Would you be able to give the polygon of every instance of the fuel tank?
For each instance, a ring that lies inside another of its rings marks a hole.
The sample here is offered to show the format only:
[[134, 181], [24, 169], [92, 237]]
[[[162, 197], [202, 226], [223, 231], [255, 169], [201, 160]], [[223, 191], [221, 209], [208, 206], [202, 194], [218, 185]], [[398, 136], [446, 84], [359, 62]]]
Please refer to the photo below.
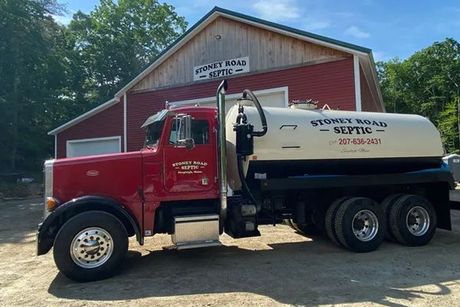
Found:
[[[319, 174], [324, 175], [384, 173], [412, 171], [440, 166], [443, 149], [440, 135], [435, 126], [426, 118], [416, 115], [381, 113], [281, 108], [263, 108], [267, 121], [268, 130], [266, 135], [254, 139], [254, 153], [246, 158], [244, 166], [247, 179], [259, 179]], [[236, 156], [235, 151], [236, 137], [233, 127], [238, 114], [238, 106], [234, 106], [227, 112], [226, 129], [229, 169], [229, 183], [232, 189], [239, 189], [240, 184], [236, 167]], [[244, 106], [244, 111], [255, 130], [261, 130], [261, 122], [255, 107]]]

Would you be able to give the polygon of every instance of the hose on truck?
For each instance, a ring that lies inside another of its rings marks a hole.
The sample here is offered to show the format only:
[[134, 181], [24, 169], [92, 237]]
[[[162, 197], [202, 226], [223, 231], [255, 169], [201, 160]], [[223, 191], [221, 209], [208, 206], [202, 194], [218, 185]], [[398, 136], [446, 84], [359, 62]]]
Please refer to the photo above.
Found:
[[250, 99], [254, 104], [259, 114], [261, 120], [262, 126], [263, 131], [255, 131], [251, 134], [256, 137], [260, 137], [264, 136], [267, 132], [268, 129], [265, 115], [260, 103], [255, 95], [250, 90], [246, 89], [243, 92], [243, 98], [247, 98], [248, 95]]
[[258, 203], [249, 188], [245, 179], [244, 172], [243, 162], [245, 158], [245, 156], [239, 155], [237, 157], [237, 165], [239, 177], [241, 182], [243, 195], [247, 197], [255, 204], [258, 209], [259, 207]]
[[[252, 135], [256, 137], [262, 137], [267, 133], [268, 129], [266, 117], [259, 101], [255, 95], [250, 90], [246, 89], [243, 92], [243, 99], [247, 99], [248, 96], [255, 106], [257, 110], [261, 120], [262, 126], [262, 131], [253, 131]], [[238, 174], [241, 182], [243, 194], [251, 200], [259, 212], [260, 206], [254, 196], [250, 190], [245, 178], [243, 163], [246, 158], [246, 156], [238, 154], [237, 157], [237, 164]], [[244, 112], [241, 106], [239, 112], [237, 119], [237, 123], [239, 124], [241, 119], [245, 125], [247, 122], [247, 118]]]

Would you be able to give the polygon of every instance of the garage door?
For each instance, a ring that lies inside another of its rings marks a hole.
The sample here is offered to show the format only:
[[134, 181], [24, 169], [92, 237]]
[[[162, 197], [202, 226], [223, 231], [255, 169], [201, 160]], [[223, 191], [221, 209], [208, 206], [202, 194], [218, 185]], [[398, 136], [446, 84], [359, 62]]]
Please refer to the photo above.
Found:
[[67, 157], [76, 157], [83, 156], [104, 154], [111, 153], [117, 153], [121, 152], [121, 136], [114, 136], [116, 137], [94, 138], [90, 139], [72, 140], [67, 140], [67, 147], [66, 151], [67, 153]]
[[[258, 99], [262, 106], [273, 107], [286, 107], [285, 96], [285, 91], [279, 91], [267, 92], [263, 91], [260, 93], [254, 92], [254, 93]], [[235, 105], [237, 101], [237, 99], [241, 97], [241, 95], [228, 95], [226, 101], [226, 111], [228, 111], [231, 107]], [[207, 102], [199, 104], [201, 105], [215, 105], [215, 97], [214, 100]]]
[[[254, 91], [262, 106], [273, 107], [287, 107], [287, 87], [282, 87], [280, 88], [275, 88], [257, 91]], [[182, 101], [172, 102], [171, 104], [179, 106], [180, 105], [192, 105], [196, 104], [205, 105], [216, 105], [215, 97], [209, 97], [207, 98], [190, 100], [186, 101]], [[237, 99], [241, 97], [241, 94], [231, 94], [226, 96], [226, 111], [228, 111], [232, 106], [236, 104]]]
[[[257, 91], [255, 94], [262, 106], [271, 107], [286, 107], [285, 98], [285, 93], [283, 92], [277, 92], [262, 94], [257, 94]], [[226, 111], [228, 111], [231, 107], [235, 105], [239, 97], [235, 98], [237, 99], [227, 99], [226, 102]]]

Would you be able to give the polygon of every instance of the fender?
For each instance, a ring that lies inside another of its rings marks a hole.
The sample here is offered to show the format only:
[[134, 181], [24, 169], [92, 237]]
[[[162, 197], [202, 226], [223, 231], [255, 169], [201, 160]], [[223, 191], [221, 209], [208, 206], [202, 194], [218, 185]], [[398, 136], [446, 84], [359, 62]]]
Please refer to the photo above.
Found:
[[138, 242], [143, 245], [144, 238], [137, 223], [125, 206], [117, 201], [107, 197], [95, 196], [89, 195], [73, 199], [61, 205], [54, 211], [38, 226], [37, 239], [37, 255], [46, 254], [51, 248], [53, 246], [54, 240], [61, 226], [72, 217], [79, 213], [90, 210], [101, 210], [112, 214], [120, 220], [125, 226], [129, 236], [135, 235]]

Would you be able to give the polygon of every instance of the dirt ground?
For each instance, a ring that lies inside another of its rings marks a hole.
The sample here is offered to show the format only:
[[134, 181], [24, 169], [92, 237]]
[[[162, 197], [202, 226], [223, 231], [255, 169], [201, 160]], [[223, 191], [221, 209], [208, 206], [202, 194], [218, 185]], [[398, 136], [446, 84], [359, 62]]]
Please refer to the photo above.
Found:
[[96, 305], [104, 306], [108, 304], [141, 306], [224, 305], [236, 305], [240, 306], [289, 304], [298, 305], [325, 305], [338, 304], [364, 306], [374, 305], [397, 306], [413, 305], [454, 306], [460, 302], [460, 212], [453, 212], [454, 232], [439, 230], [430, 245], [424, 247], [410, 248], [386, 242], [377, 251], [367, 254], [355, 254], [335, 246], [323, 238], [308, 238], [297, 234], [286, 226], [261, 226], [262, 237], [234, 240], [227, 236], [222, 237], [225, 246], [184, 251], [164, 251], [161, 247], [170, 244], [170, 236], [158, 236], [148, 239], [142, 248], [132, 240], [129, 254], [121, 274], [108, 280], [82, 284], [70, 281], [57, 271], [51, 253], [39, 257], [35, 256], [35, 231], [37, 223], [41, 220], [42, 206], [38, 200], [0, 202], [0, 305], [68, 305], [73, 306]]

